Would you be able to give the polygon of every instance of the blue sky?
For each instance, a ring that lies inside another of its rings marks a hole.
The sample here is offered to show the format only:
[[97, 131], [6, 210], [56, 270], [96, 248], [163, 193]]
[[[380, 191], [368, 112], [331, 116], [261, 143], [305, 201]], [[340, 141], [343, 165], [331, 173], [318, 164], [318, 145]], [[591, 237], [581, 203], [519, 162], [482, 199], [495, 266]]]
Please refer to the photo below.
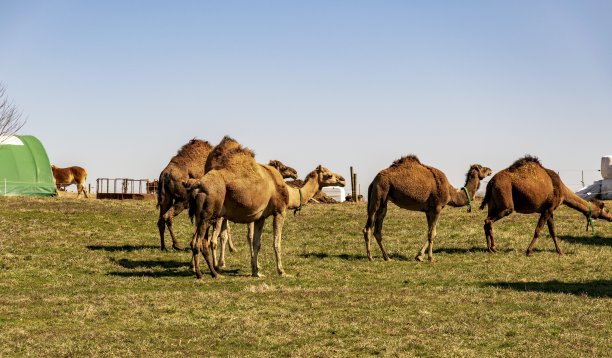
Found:
[[359, 174], [362, 194], [376, 173], [404, 154], [417, 154], [423, 162], [443, 170], [453, 185], [461, 186], [470, 163], [480, 163], [498, 171], [526, 153], [539, 156], [545, 166], [559, 171], [570, 188], [579, 188], [580, 170], [584, 168], [587, 184], [599, 178], [600, 156], [612, 154], [612, 1], [174, 1], [0, 1], [0, 78], [10, 98], [22, 109], [28, 121], [20, 134], [33, 134], [44, 142], [52, 163], [59, 166], [80, 165], [89, 169], [89, 183], [100, 177], [155, 178], [182, 144], [195, 136], [215, 144], [227, 133], [254, 150], [260, 163], [276, 158], [296, 168], [302, 178], [319, 163], [346, 176], [352, 164]]

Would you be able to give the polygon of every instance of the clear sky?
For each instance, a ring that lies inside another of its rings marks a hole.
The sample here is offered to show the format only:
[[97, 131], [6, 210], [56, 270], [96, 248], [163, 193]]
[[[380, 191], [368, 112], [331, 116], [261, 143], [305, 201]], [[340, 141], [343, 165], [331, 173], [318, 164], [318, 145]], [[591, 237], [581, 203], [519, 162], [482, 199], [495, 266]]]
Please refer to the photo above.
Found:
[[33, 134], [43, 141], [52, 162], [59, 166], [81, 165], [87, 168], [92, 184], [99, 177], [156, 178], [179, 147], [194, 136], [217, 144], [226, 133], [254, 150], [260, 163], [276, 158], [297, 169], [302, 178], [319, 163], [348, 177], [349, 166], [355, 166], [364, 193], [376, 173], [404, 154], [417, 154], [422, 162], [444, 170], [453, 186], [462, 186], [469, 164], [480, 163], [498, 172], [526, 153], [539, 156], [545, 166], [559, 171], [570, 188], [579, 188], [579, 170], [585, 168], [587, 184], [599, 178], [600, 156], [612, 154], [612, 1], [515, 1], [52, 1], [0, 0], [0, 78], [9, 96], [23, 111], [28, 121], [19, 134]]

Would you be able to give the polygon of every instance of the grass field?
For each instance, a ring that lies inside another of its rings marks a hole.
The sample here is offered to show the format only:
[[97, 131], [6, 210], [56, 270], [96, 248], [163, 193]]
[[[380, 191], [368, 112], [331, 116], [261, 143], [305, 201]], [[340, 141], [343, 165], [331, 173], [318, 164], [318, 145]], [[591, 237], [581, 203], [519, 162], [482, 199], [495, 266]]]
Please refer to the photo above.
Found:
[[[444, 208], [433, 252], [437, 261], [418, 263], [412, 259], [426, 238], [425, 214], [405, 211], [390, 205], [384, 229], [386, 246], [395, 260], [385, 263], [374, 240], [372, 247], [375, 261], [367, 261], [361, 230], [365, 221], [365, 204], [307, 205], [300, 216], [286, 218], [283, 239], [283, 265], [290, 278], [276, 276], [269, 221], [266, 225], [259, 262], [266, 278], [251, 279], [244, 224], [231, 226], [239, 252], [229, 254], [223, 280], [214, 280], [207, 274], [199, 281], [189, 269], [190, 252], [161, 252], [156, 224], [157, 212], [153, 201], [107, 201], [66, 198], [0, 198], [0, 356], [72, 357], [91, 356], [308, 356], [453, 356], [604, 357], [612, 353], [612, 223], [596, 221], [597, 239], [585, 232], [585, 216], [564, 206], [554, 215], [565, 256], [558, 257], [547, 232], [543, 233], [532, 258], [523, 254], [532, 236], [538, 216], [514, 214], [495, 224], [498, 254], [488, 254], [482, 227], [485, 212], [476, 210], [469, 215], [464, 208]], [[184, 213], [174, 221], [181, 243], [187, 246], [193, 229]]]

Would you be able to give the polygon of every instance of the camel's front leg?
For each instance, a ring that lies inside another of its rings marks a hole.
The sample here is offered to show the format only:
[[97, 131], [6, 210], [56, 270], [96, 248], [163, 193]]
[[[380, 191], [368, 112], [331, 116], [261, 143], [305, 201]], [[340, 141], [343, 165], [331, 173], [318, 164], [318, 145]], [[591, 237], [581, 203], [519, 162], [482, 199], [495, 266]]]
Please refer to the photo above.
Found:
[[441, 208], [437, 208], [433, 211], [426, 212], [427, 219], [428, 225], [428, 238], [424, 245], [420, 251], [415, 258], [418, 261], [423, 261], [423, 257], [426, 249], [428, 252], [428, 257], [429, 261], [433, 261], [433, 242], [436, 236], [436, 227], [440, 214]]
[[281, 248], [282, 230], [285, 218], [285, 213], [280, 213], [275, 215], [273, 221], [274, 241], [273, 243], [276, 260], [277, 270], [278, 274], [281, 276], [285, 275], [284, 271], [282, 267], [282, 255]]
[[259, 273], [258, 257], [258, 253], [260, 249], [261, 245], [261, 239], [263, 228], [266, 219], [260, 219], [254, 223], [252, 250], [251, 261], [252, 277], [263, 277], [263, 275]]
[[224, 221], [224, 218], [217, 218], [213, 225], [213, 231], [211, 240], [209, 240], [212, 253], [213, 264], [216, 268], [225, 266], [221, 266], [221, 262], [224, 262], [221, 257], [223, 255], [224, 257], [223, 243], [221, 243], [221, 247], [219, 257], [219, 262], [217, 262], [217, 245], [222, 229], [222, 221]]
[[537, 240], [539, 236], [539, 234], [545, 223], [548, 221], [550, 215], [547, 211], [542, 213], [538, 221], [534, 234], [534, 236], [526, 251], [526, 256], [531, 256], [533, 252], [533, 249]]
[[563, 255], [563, 253], [560, 248], [556, 234], [556, 232], [553, 219], [553, 215], [552, 212], [547, 222], [549, 232], [553, 240], [556, 250], [559, 255]]
[[208, 226], [205, 231], [205, 235], [204, 240], [200, 240], [200, 241], [202, 245], [203, 255], [209, 268], [212, 277], [215, 278], [221, 278], [221, 275], [218, 274], [215, 268], [213, 263], [214, 259], [211, 250], [210, 245], [211, 247], [211, 242], [210, 238], [208, 234]]

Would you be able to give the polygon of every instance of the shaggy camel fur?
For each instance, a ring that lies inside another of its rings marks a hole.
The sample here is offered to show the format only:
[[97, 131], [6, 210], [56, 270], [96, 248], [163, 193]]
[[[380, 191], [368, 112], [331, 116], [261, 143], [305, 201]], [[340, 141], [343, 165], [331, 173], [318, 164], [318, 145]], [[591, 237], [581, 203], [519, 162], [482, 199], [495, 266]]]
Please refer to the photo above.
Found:
[[[274, 243], [277, 271], [280, 276], [284, 274], [281, 258], [281, 235], [289, 198], [288, 191], [280, 173], [273, 167], [256, 163], [253, 152], [243, 147], [227, 135], [212, 151], [207, 161], [218, 161], [219, 169], [211, 169], [199, 181], [189, 180], [184, 183], [190, 192], [189, 215], [196, 223], [196, 231], [191, 243], [192, 251], [192, 262], [197, 278], [201, 278], [199, 254], [202, 253], [213, 277], [219, 276], [213, 264], [208, 231], [211, 221], [223, 217], [238, 223], [248, 223], [255, 222], [253, 246], [255, 250], [259, 249], [261, 234], [267, 216], [273, 216]], [[252, 276], [259, 276], [255, 253], [251, 260]]]
[[85, 169], [78, 166], [74, 166], [66, 168], [59, 168], [54, 165], [50, 165], [52, 170], [56, 186], [56, 191], [63, 187], [65, 191], [65, 187], [72, 184], [76, 184], [77, 188], [77, 198], [83, 193], [86, 199], [88, 198], [87, 191], [85, 188], [87, 173]]
[[182, 183], [188, 179], [198, 179], [204, 175], [204, 165], [209, 154], [213, 148], [208, 142], [196, 139], [193, 139], [181, 147], [177, 153], [170, 161], [160, 174], [157, 189], [157, 205], [160, 210], [159, 217], [157, 224], [160, 235], [161, 250], [166, 250], [164, 235], [166, 226], [167, 227], [173, 242], [172, 247], [176, 250], [182, 250], [176, 238], [172, 228], [173, 217], [177, 216], [181, 212], [188, 207], [188, 198], [187, 193]]
[[477, 164], [471, 166], [466, 176], [466, 182], [464, 187], [460, 189], [453, 188], [449, 183], [444, 173], [435, 168], [422, 164], [416, 156], [410, 155], [395, 161], [390, 167], [379, 172], [368, 188], [368, 218], [363, 231], [368, 259], [372, 260], [370, 248], [370, 240], [373, 227], [375, 237], [385, 260], [390, 260], [389, 256], [382, 243], [382, 231], [383, 223], [387, 210], [388, 199], [403, 209], [426, 212], [428, 227], [428, 238], [421, 250], [414, 258], [418, 261], [422, 261], [426, 249], [428, 249], [428, 259], [432, 261], [433, 241], [436, 235], [436, 226], [441, 210], [447, 205], [458, 207], [470, 204], [480, 184], [480, 180], [491, 174], [491, 169]]
[[[215, 260], [214, 264], [216, 268], [221, 268], [225, 267], [225, 247], [229, 244], [230, 251], [232, 252], [236, 251], [232, 239], [230, 232], [230, 227], [226, 219], [222, 218], [217, 221], [214, 226], [214, 230], [211, 244], [213, 252], [213, 260]], [[297, 179], [297, 171], [291, 167], [287, 166], [279, 160], [270, 160], [268, 164], [278, 170], [283, 179]], [[218, 262], [216, 259], [216, 250], [217, 236], [220, 240], [220, 248], [221, 246]], [[252, 232], [253, 225], [252, 223], [248, 225]], [[252, 241], [251, 239], [249, 242], [249, 246]], [[221, 224], [217, 223], [222, 220]], [[248, 237], [252, 238], [252, 235]]]
[[[287, 210], [301, 210], [302, 206], [306, 204], [322, 187], [335, 186], [345, 186], [345, 179], [340, 175], [332, 172], [320, 165], [309, 173], [304, 182], [304, 185], [300, 188], [287, 187], [289, 198]], [[254, 234], [254, 223], [250, 223], [248, 226], [247, 240], [251, 251], [251, 257], [255, 256], [254, 260], [257, 262], [257, 252], [253, 250]], [[225, 247], [223, 237], [219, 255], [218, 267], [225, 267]], [[216, 235], [213, 232], [212, 242], [214, 243]], [[215, 257], [215, 249], [213, 243], [213, 257]], [[287, 177], [281, 172], [284, 178], [288, 178]]]
[[536, 157], [525, 156], [514, 163], [508, 168], [501, 171], [494, 175], [487, 185], [485, 196], [481, 205], [481, 209], [488, 205], [488, 215], [483, 224], [489, 252], [496, 252], [492, 224], [515, 211], [524, 214], [536, 213], [540, 214], [533, 238], [526, 251], [527, 256], [531, 256], [535, 244], [544, 225], [546, 223], [558, 254], [563, 254], [559, 246], [554, 226], [553, 213], [560, 205], [564, 204], [584, 214], [591, 223], [590, 218], [601, 219], [612, 221], [612, 216], [603, 203], [595, 200], [591, 202], [586, 201], [575, 194], [562, 182], [558, 174], [551, 170], [544, 168]]

